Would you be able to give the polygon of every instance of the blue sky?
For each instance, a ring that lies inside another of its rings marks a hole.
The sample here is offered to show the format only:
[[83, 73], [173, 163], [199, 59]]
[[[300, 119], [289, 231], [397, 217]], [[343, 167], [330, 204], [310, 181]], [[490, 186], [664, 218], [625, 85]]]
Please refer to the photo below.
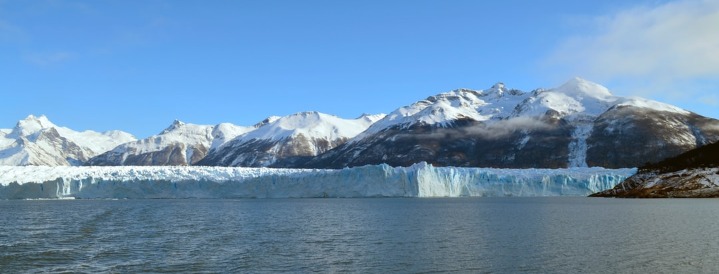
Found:
[[9, 128], [29, 114], [44, 114], [57, 124], [79, 130], [124, 130], [143, 138], [159, 132], [175, 119], [200, 124], [227, 122], [249, 126], [271, 115], [284, 115], [312, 109], [350, 119], [365, 113], [385, 113], [428, 96], [457, 88], [484, 89], [501, 80], [510, 87], [525, 90], [556, 87], [575, 75], [603, 84], [620, 96], [641, 96], [673, 104], [707, 116], [719, 118], [719, 35], [715, 35], [719, 20], [719, 1], [690, 0], [668, 1], [516, 1], [512, 0], [492, 1], [173, 1], [42, 1], [0, 0], [0, 113], [0, 128]]

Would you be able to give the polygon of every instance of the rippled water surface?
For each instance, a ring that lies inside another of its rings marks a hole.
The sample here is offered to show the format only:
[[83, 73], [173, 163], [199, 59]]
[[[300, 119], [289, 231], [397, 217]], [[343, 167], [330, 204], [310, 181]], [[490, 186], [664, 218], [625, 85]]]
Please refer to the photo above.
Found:
[[252, 200], [132, 200], [0, 201], [0, 271], [4, 273], [29, 272], [312, 272], [463, 272], [553, 272], [576, 273], [599, 272], [719, 272], [719, 200], [632, 200], [584, 198], [455, 198], [451, 199], [296, 199]]

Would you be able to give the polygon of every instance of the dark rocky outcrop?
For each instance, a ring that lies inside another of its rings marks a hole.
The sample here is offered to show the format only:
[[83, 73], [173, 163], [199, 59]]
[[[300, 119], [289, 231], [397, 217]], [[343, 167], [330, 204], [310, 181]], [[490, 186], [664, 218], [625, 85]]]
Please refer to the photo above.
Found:
[[319, 153], [323, 153], [347, 141], [347, 138], [332, 140], [313, 138], [309, 138], [301, 134], [277, 140], [258, 139], [244, 140], [239, 140], [235, 143], [230, 143], [226, 146], [222, 147], [222, 153], [211, 153], [206, 157], [195, 164], [197, 165], [213, 165], [220, 166], [271, 167], [284, 168], [301, 166]]
[[591, 195], [595, 197], [651, 198], [700, 198], [719, 197], [719, 141], [682, 154], [659, 162], [642, 166], [637, 174], [629, 178], [612, 189]]

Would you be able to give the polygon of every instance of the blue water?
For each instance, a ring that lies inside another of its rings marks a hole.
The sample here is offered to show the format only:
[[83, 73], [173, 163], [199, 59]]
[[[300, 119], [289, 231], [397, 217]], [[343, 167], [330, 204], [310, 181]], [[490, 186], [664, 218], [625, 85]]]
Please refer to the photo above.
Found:
[[284, 199], [252, 200], [142, 200], [0, 201], [0, 273], [35, 272], [340, 272], [379, 273], [390, 272], [487, 272], [638, 273], [719, 272], [719, 200], [707, 199], [685, 200], [633, 200], [590, 198], [455, 198], [451, 199]]

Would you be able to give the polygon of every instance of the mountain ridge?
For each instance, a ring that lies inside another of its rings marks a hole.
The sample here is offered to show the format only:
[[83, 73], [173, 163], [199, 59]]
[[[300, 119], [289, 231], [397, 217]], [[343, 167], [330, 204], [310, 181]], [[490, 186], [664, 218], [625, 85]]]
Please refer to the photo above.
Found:
[[52, 124], [45, 116], [29, 116], [14, 128], [0, 130], [0, 165], [200, 165], [319, 168], [336, 168], [385, 163], [395, 166], [407, 166], [423, 161], [439, 166], [463, 166], [509, 168], [554, 168], [598, 166], [610, 168], [637, 167], [649, 162], [655, 162], [719, 140], [719, 120], [705, 117], [671, 105], [643, 98], [614, 96], [606, 87], [580, 78], [573, 78], [556, 88], [532, 90], [528, 92], [509, 88], [501, 81], [484, 90], [457, 89], [437, 94], [396, 109], [388, 114], [362, 115], [352, 120], [314, 111], [301, 112], [282, 117], [272, 116], [251, 126], [239, 126], [228, 123], [213, 125], [197, 125], [176, 120], [158, 134], [139, 140], [121, 131], [98, 133], [90, 131], [78, 132]]
[[[654, 162], [719, 139], [718, 120], [700, 116], [679, 108], [643, 98], [614, 96], [604, 86], [579, 78], [574, 78], [557, 88], [524, 92], [507, 88], [504, 84], [499, 83], [486, 90], [459, 89], [429, 97], [393, 111], [354, 139], [310, 161], [305, 167], [340, 167], [382, 163], [405, 166], [417, 161], [425, 161], [440, 166], [467, 166], [513, 168], [551, 168], [597, 166], [615, 168], [639, 166], [647, 161]], [[696, 136], [675, 141], [671, 135]]]
[[30, 115], [18, 122], [13, 129], [2, 130], [3, 134], [0, 138], [0, 165], [78, 165], [103, 152], [125, 142], [135, 140], [135, 137], [128, 133], [120, 131], [107, 131], [102, 133], [88, 130], [80, 132], [58, 126], [51, 122], [43, 115], [38, 116]]
[[343, 143], [359, 134], [372, 124], [383, 117], [383, 114], [371, 115], [364, 114], [355, 119], [345, 119], [332, 115], [313, 111], [311, 112], [301, 112], [274, 119], [267, 119], [261, 123], [253, 130], [239, 136], [223, 145], [216, 148], [209, 152], [206, 158], [197, 163], [201, 165], [244, 166], [260, 166], [291, 167], [327, 151]]

